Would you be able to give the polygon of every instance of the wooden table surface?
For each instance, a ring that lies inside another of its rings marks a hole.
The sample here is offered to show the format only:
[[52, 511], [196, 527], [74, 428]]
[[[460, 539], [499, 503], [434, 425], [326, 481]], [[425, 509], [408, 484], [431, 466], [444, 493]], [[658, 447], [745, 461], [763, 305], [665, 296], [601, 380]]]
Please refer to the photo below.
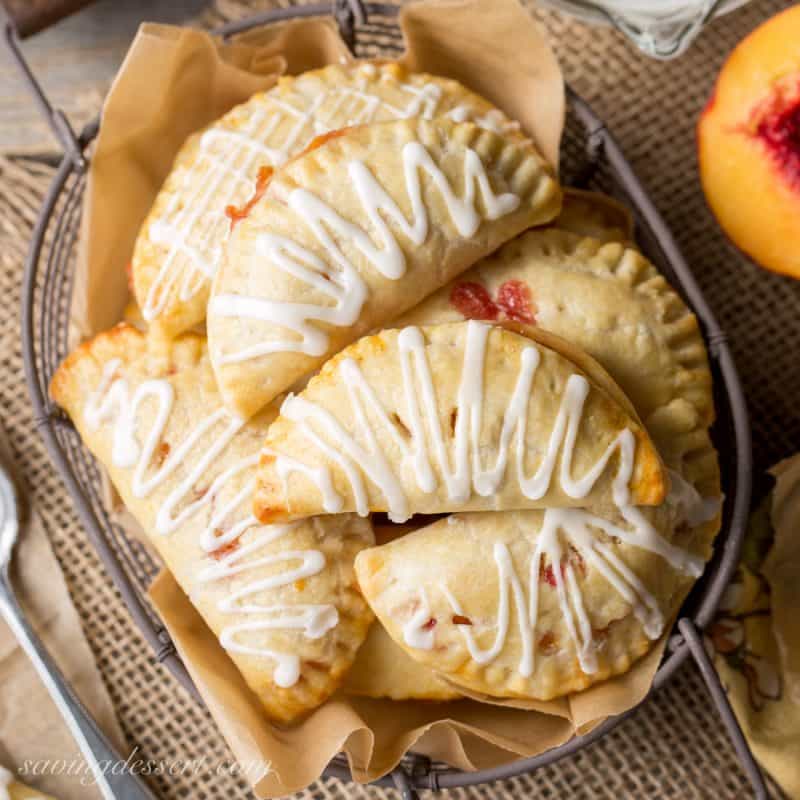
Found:
[[[24, 41], [22, 50], [53, 104], [65, 111], [76, 131], [96, 115], [112, 80], [140, 23], [145, 20], [181, 24], [199, 24], [210, 0], [101, 0], [46, 30]], [[58, 152], [60, 148], [30, 96], [27, 87], [5, 49], [0, 44], [0, 154], [44, 154]]]

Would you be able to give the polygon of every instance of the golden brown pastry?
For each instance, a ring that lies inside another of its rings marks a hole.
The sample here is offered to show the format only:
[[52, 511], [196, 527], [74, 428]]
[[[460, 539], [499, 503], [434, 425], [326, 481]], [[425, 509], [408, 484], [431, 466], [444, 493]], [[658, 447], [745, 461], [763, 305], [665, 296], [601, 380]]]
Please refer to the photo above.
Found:
[[557, 218], [553, 223], [553, 227], [574, 233], [584, 237], [591, 237], [606, 242], [632, 243], [634, 238], [634, 223], [631, 211], [612, 197], [599, 193], [565, 186], [562, 209]]
[[455, 81], [424, 74], [411, 73], [396, 64], [361, 62], [350, 65], [333, 65], [297, 76], [284, 76], [273, 89], [253, 96], [204, 130], [190, 137], [176, 156], [174, 166], [143, 225], [135, 247], [132, 270], [137, 298], [146, 320], [168, 337], [188, 330], [205, 319], [211, 281], [219, 265], [228, 231], [255, 191], [263, 190], [264, 176], [303, 150], [314, 137], [346, 126], [398, 119], [444, 115], [461, 122], [471, 120], [481, 126], [519, 138], [518, 126], [483, 99]]
[[226, 404], [244, 417], [254, 412], [350, 342], [408, 308], [528, 226], [551, 220], [558, 210], [561, 192], [532, 143], [483, 130], [472, 124], [438, 118], [434, 120], [409, 120], [352, 128], [338, 133], [276, 172], [263, 196], [237, 226], [226, 248], [226, 258], [215, 279], [208, 311], [208, 330], [211, 358]]
[[[364, 594], [395, 641], [417, 660], [467, 689], [492, 696], [548, 699], [581, 689], [627, 669], [663, 631], [708, 557], [720, 522], [721, 500], [717, 459], [707, 431], [714, 414], [710, 373], [698, 323], [675, 292], [639, 253], [621, 244], [607, 244], [554, 229], [526, 232], [400, 319], [400, 324], [433, 324], [472, 317], [537, 325], [570, 341], [550, 340], [569, 357], [577, 345], [599, 360], [630, 395], [671, 471], [671, 493], [661, 506], [569, 509], [456, 515], [383, 546], [365, 551], [357, 560], [357, 571]], [[613, 384], [601, 384], [625, 408], [630, 404]]]
[[51, 396], [69, 413], [86, 444], [105, 467], [129, 510], [134, 514], [181, 585], [273, 719], [289, 721], [323, 702], [338, 686], [366, 635], [372, 617], [355, 584], [352, 561], [357, 552], [374, 541], [369, 523], [351, 515], [330, 516], [277, 526], [261, 526], [251, 513], [251, 497], [259, 448], [276, 409], [269, 409], [247, 423], [231, 414], [222, 405], [202, 338], [188, 333], [172, 342], [150, 340], [130, 326], [122, 324], [79, 347], [58, 369], [51, 384]]
[[570, 359], [517, 333], [473, 321], [465, 323], [387, 331], [360, 340], [331, 359], [300, 394], [285, 399], [278, 419], [270, 426], [260, 462], [255, 499], [255, 514], [265, 522], [320, 513], [385, 511], [398, 523], [417, 513], [535, 508], [621, 502], [658, 505], [666, 494], [667, 482], [659, 457], [640, 423]]
[[372, 626], [366, 640], [360, 649], [352, 667], [346, 676], [342, 688], [346, 693], [374, 698], [387, 698], [400, 701], [410, 700], [441, 701], [455, 700], [461, 697], [458, 691], [438, 676], [434, 671], [408, 655], [389, 635], [380, 623], [376, 622]]
[[692, 491], [692, 503], [669, 502], [656, 509], [625, 506], [612, 510], [563, 508], [517, 512], [456, 514], [380, 547], [364, 550], [356, 557], [356, 571], [362, 591], [388, 633], [411, 657], [456, 684], [488, 696], [548, 700], [579, 690], [627, 670], [662, 633], [692, 580], [702, 572], [705, 555], [687, 547], [690, 537], [688, 522], [701, 523], [717, 515], [718, 503], [711, 508]]

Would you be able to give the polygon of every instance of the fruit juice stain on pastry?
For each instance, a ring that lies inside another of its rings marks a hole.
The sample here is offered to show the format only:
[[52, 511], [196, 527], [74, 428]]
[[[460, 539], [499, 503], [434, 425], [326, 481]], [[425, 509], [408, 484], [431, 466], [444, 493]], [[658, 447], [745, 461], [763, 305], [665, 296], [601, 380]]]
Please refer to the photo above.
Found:
[[766, 21], [735, 48], [721, 70], [712, 95], [698, 123], [698, 150], [701, 180], [710, 207], [732, 242], [759, 264], [777, 272], [800, 277], [800, 249], [790, 244], [800, 240], [800, 49], [800, 6], [795, 6]]
[[410, 73], [395, 65], [363, 63], [347, 66], [333, 65], [295, 77], [283, 77], [273, 89], [259, 94], [233, 109], [206, 129], [191, 136], [177, 154], [173, 168], [140, 231], [133, 258], [137, 299], [147, 322], [157, 321], [163, 333], [173, 336], [203, 321], [210, 283], [219, 266], [230, 223], [225, 207], [236, 209], [247, 203], [260, 166], [280, 167], [303, 150], [314, 139], [347, 126], [415, 117], [431, 118], [452, 112], [462, 118], [499, 131], [513, 131], [514, 124], [485, 100], [454, 81], [420, 73]]
[[493, 321], [502, 318], [527, 324], [536, 324], [535, 312], [536, 308], [528, 285], [518, 280], [508, 280], [498, 288], [497, 295], [494, 300], [482, 284], [475, 282], [459, 282], [451, 289], [450, 302], [466, 319]]
[[260, 167], [258, 173], [253, 194], [243, 206], [239, 207], [232, 205], [225, 206], [225, 214], [230, 220], [230, 229], [232, 231], [237, 223], [248, 216], [255, 205], [261, 198], [264, 194], [274, 172], [274, 168], [270, 167]]
[[[553, 334], [597, 360], [608, 371], [633, 404], [647, 427], [665, 431], [656, 444], [669, 450], [686, 432], [680, 409], [688, 403], [699, 424], [709, 425], [714, 417], [710, 373], [698, 322], [677, 294], [662, 279], [652, 264], [634, 249], [618, 242], [606, 242], [550, 227], [527, 231], [400, 317], [391, 327], [439, 324], [494, 313], [494, 300], [503, 284], [513, 280], [529, 288], [536, 328]], [[457, 290], [461, 284], [477, 289], [460, 298]], [[476, 296], [486, 301], [485, 305], [466, 302]]]
[[296, 157], [300, 157], [321, 147], [333, 140], [344, 136], [353, 126], [346, 126], [336, 130], [332, 130], [314, 137], [309, 143]]

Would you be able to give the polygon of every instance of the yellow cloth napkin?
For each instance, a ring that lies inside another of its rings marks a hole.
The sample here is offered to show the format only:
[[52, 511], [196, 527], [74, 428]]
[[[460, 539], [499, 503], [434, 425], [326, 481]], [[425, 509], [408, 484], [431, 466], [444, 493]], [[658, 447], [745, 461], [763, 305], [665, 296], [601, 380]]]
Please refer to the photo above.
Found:
[[[12, 633], [0, 617], [0, 764], [14, 776], [11, 798], [45, 797], [45, 792], [62, 800], [91, 800], [102, 797], [96, 787], [88, 785], [81, 775], [67, 775], [65, 767], [54, 761], [79, 759], [79, 751], [55, 706], [26, 655], [18, 645]], [[40, 520], [34, 509], [27, 512], [15, 558], [15, 587], [33, 626], [75, 691], [107, 736], [122, 750], [124, 739], [109, 697], [103, 684], [60, 569]], [[4, 431], [0, 426], [0, 459], [10, 467], [11, 461]], [[17, 786], [16, 781], [35, 788], [26, 794], [24, 786]], [[0, 787], [0, 798], [5, 799]]]
[[741, 563], [722, 601], [717, 617], [707, 632], [718, 669], [739, 722], [757, 759], [770, 773], [789, 797], [800, 800], [800, 458], [799, 454], [773, 467], [776, 484], [771, 493], [751, 516]]
[[0, 766], [0, 800], [54, 800], [51, 795], [46, 795], [22, 783], [15, 778], [14, 773]]

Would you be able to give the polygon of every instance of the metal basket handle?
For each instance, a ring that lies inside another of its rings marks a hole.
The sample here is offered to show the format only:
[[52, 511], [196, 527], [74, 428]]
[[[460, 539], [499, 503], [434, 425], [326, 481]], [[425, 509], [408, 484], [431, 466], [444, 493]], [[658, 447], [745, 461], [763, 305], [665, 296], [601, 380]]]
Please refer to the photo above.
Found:
[[[69, 157], [78, 171], [85, 172], [87, 164], [82, 151], [82, 147], [64, 112], [59, 109], [53, 109], [41, 85], [31, 69], [21, 50], [20, 41], [20, 32], [14, 19], [1, 1], [0, 3], [0, 24], [2, 28], [3, 39], [13, 60], [30, 92], [33, 99], [51, 130], [64, 151]], [[86, 3], [67, 3], [73, 7], [72, 11], [77, 10], [78, 5], [86, 5]], [[61, 15], [53, 19], [53, 22], [60, 18]], [[18, 4], [22, 8], [23, 2]], [[51, 24], [45, 21], [44, 25]]]
[[683, 638], [682, 646], [688, 647], [691, 655], [699, 670], [733, 747], [752, 786], [756, 800], [768, 800], [768, 794], [763, 775], [754, 757], [751, 749], [736, 718], [718, 673], [704, 646], [701, 632], [690, 618], [684, 617], [678, 621], [678, 628]]

